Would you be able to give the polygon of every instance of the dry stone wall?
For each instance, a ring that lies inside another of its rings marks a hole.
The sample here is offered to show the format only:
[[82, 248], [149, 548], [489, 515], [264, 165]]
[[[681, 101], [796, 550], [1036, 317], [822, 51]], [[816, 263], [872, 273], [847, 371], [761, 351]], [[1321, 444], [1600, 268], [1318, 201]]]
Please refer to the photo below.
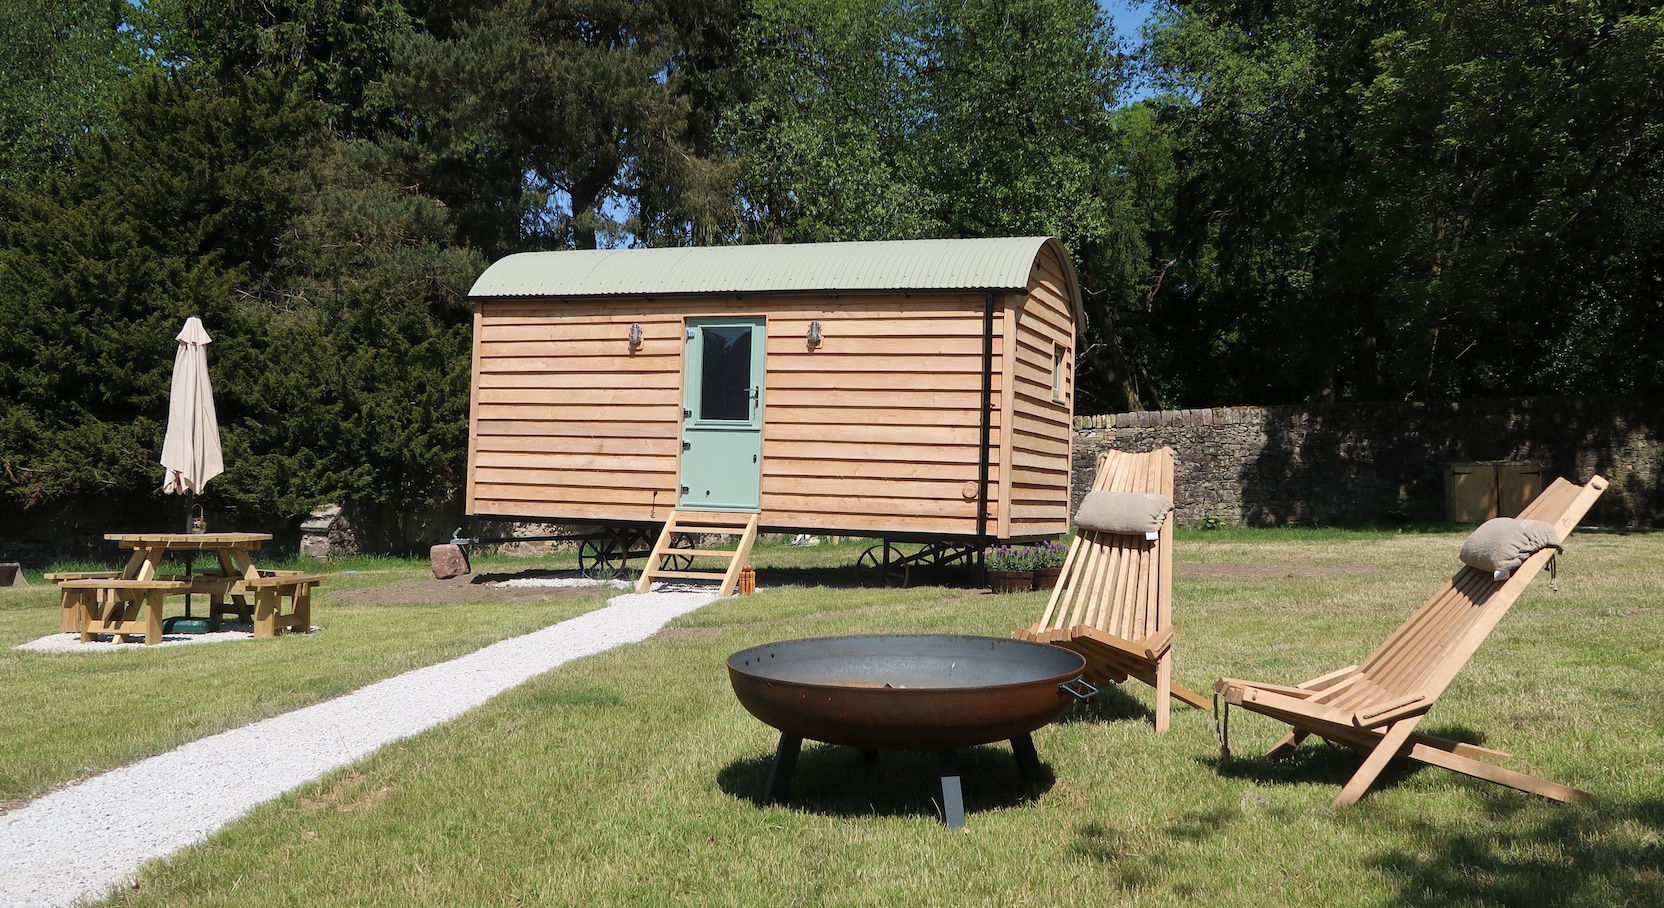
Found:
[[1664, 451], [1660, 440], [1664, 397], [1627, 395], [1306, 407], [1245, 407], [1141, 412], [1079, 417], [1075, 420], [1074, 499], [1076, 506], [1092, 481], [1097, 454], [1108, 447], [1142, 452], [1166, 445], [1176, 451], [1176, 503], [1180, 525], [1198, 525], [1211, 520], [1233, 525], [1346, 525], [1438, 520], [1445, 517], [1445, 476], [1452, 463], [1497, 460], [1538, 461], [1545, 465], [1544, 485], [1560, 475], [1580, 482], [1598, 472], [1613, 484], [1588, 517], [1590, 523], [1615, 526], [1664, 526]]

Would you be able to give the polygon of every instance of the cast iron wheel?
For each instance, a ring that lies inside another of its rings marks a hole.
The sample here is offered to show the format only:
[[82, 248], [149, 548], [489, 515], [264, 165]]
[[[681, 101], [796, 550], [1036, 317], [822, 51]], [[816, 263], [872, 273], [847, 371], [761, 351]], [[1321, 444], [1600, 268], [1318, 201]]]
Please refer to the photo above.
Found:
[[946, 580], [968, 574], [976, 568], [975, 556], [978, 550], [972, 546], [943, 543], [932, 543], [915, 557], [934, 582]]
[[[694, 556], [677, 554], [673, 552], [667, 552], [663, 560], [663, 567], [668, 570], [677, 571], [688, 571], [692, 566]], [[670, 544], [672, 550], [679, 549], [692, 549], [697, 548], [696, 542], [693, 536], [679, 533], [674, 536]]]
[[909, 568], [902, 553], [893, 545], [883, 543], [871, 547], [862, 553], [856, 563], [856, 575], [861, 586], [907, 587]]
[[592, 579], [614, 579], [623, 575], [627, 563], [628, 547], [617, 532], [611, 532], [600, 536], [587, 538], [579, 544], [579, 568], [581, 573]]

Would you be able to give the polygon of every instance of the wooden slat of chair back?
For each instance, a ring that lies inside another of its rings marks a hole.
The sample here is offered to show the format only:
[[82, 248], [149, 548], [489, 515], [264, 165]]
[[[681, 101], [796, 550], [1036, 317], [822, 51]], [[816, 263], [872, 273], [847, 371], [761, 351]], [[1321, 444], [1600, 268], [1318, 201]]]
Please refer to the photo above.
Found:
[[[1553, 554], [1553, 550], [1544, 550], [1531, 557], [1507, 581], [1498, 582], [1483, 572], [1465, 566], [1358, 667], [1368, 681], [1319, 699], [1341, 709], [1358, 710], [1370, 704], [1420, 693], [1432, 701], [1441, 694]], [[1559, 478], [1519, 516], [1552, 523], [1563, 541], [1606, 486], [1605, 480], [1597, 476], [1585, 487]]]
[[[1085, 625], [1131, 641], [1150, 636], [1171, 625], [1170, 575], [1172, 568], [1173, 514], [1169, 513], [1158, 540], [1080, 529], [1067, 552], [1063, 572], [1039, 624], [1043, 630], [1060, 630]], [[1173, 495], [1174, 457], [1170, 447], [1147, 453], [1106, 452], [1099, 457], [1092, 490]]]

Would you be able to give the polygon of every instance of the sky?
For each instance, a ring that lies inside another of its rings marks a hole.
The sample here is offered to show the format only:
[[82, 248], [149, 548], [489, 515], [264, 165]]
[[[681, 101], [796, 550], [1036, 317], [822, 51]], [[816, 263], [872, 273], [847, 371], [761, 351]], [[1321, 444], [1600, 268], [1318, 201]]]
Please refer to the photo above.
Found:
[[1098, 0], [1098, 5], [1113, 21], [1117, 35], [1123, 38], [1137, 38], [1137, 30], [1154, 7], [1154, 3], [1147, 0]]
[[[1155, 7], [1153, 0], [1097, 0], [1098, 6], [1112, 20], [1116, 36], [1124, 42], [1137, 42], [1138, 30]], [[1141, 79], [1135, 78], [1132, 83], [1124, 87], [1118, 100], [1122, 104], [1134, 103], [1150, 95], [1149, 86]]]

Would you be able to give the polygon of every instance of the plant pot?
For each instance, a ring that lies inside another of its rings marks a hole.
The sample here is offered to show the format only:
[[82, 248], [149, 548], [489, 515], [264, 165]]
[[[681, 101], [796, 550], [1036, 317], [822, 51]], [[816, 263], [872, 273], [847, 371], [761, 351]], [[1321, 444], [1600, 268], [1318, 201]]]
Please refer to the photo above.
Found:
[[988, 570], [991, 589], [995, 593], [1007, 593], [1026, 592], [1033, 588], [1033, 571], [1010, 571]]
[[1061, 576], [1062, 570], [1061, 566], [1056, 567], [1036, 568], [1033, 572], [1033, 588], [1037, 590], [1051, 590], [1056, 586]]

